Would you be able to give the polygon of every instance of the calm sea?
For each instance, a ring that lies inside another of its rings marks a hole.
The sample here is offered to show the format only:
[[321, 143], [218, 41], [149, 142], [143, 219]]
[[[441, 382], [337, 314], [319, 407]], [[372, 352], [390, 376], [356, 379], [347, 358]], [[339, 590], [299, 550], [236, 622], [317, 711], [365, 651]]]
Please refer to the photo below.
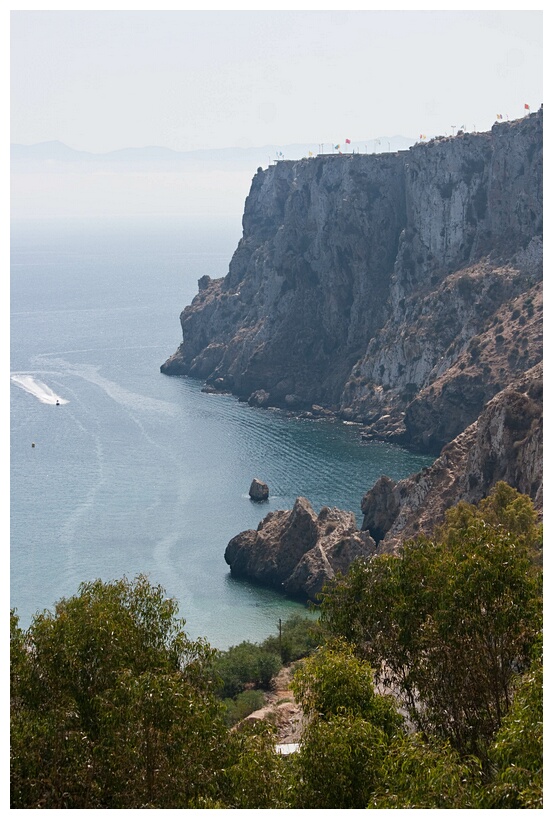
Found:
[[[304, 607], [273, 592], [231, 578], [223, 554], [230, 537], [257, 524], [271, 509], [290, 508], [298, 494], [307, 496], [317, 510], [324, 504], [353, 510], [360, 517], [361, 496], [383, 472], [399, 479], [428, 463], [428, 459], [382, 444], [360, 445], [356, 427], [338, 423], [291, 419], [278, 412], [251, 408], [231, 397], [203, 394], [198, 380], [162, 376], [158, 368], [180, 343], [179, 312], [196, 294], [198, 277], [225, 275], [240, 234], [240, 221], [148, 220], [128, 222], [66, 221], [21, 222], [12, 226], [11, 253], [11, 601], [26, 628], [35, 613], [76, 592], [81, 581], [147, 575], [177, 599], [191, 637], [203, 636], [220, 649], [247, 639], [257, 641], [276, 631], [278, 620]], [[269, 482], [271, 499], [261, 506], [251, 502], [247, 493], [253, 476]]]

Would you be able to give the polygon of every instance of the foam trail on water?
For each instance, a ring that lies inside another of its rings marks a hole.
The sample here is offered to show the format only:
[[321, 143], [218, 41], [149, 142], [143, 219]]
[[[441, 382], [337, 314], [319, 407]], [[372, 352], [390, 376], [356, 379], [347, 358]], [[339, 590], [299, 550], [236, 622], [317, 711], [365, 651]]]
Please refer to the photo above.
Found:
[[98, 366], [92, 365], [71, 366], [64, 358], [47, 358], [43, 355], [34, 358], [32, 363], [38, 363], [63, 370], [64, 374], [78, 377], [101, 388], [108, 396], [121, 405], [151, 413], [163, 412], [174, 416], [178, 411], [176, 405], [163, 400], [150, 397], [130, 391], [119, 384], [100, 375]]
[[29, 375], [21, 374], [13, 374], [10, 379], [25, 391], [37, 398], [42, 403], [50, 405], [63, 404], [67, 404], [68, 401], [55, 393], [49, 386]]

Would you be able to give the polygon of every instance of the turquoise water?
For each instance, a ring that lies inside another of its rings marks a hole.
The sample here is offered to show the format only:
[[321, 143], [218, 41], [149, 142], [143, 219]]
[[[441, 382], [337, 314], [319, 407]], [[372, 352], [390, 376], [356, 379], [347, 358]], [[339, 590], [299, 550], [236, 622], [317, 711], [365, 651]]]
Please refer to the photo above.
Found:
[[[204, 394], [198, 381], [161, 375], [158, 368], [180, 343], [179, 313], [197, 292], [197, 279], [204, 275], [224, 276], [240, 235], [239, 221], [199, 222], [177, 220], [128, 222], [20, 222], [12, 227], [11, 258], [11, 602], [26, 627], [36, 611], [52, 607], [60, 597], [75, 594], [81, 581], [99, 578], [105, 580], [145, 573], [177, 599], [191, 637], [204, 636], [221, 649], [245, 639], [259, 640], [276, 630], [278, 620], [304, 607], [273, 592], [231, 578], [223, 556], [227, 541], [240, 531], [253, 527], [272, 509], [290, 508], [298, 494], [307, 496], [317, 510], [324, 504], [354, 510], [360, 521], [360, 502], [364, 493], [383, 472], [397, 479], [417, 470], [429, 460], [383, 444], [360, 445], [357, 428], [339, 423], [291, 419], [278, 412], [247, 407], [232, 397]], [[247, 493], [253, 476], [269, 482], [271, 499], [263, 505], [251, 503]]]

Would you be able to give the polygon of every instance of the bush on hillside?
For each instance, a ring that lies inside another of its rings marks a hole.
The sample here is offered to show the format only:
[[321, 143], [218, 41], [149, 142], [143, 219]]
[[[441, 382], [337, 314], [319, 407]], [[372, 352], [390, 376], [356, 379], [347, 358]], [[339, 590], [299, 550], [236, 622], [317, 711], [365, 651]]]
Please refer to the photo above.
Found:
[[267, 690], [270, 686], [271, 680], [281, 667], [280, 657], [276, 653], [268, 651], [260, 645], [245, 641], [222, 652], [218, 652], [214, 662], [214, 668], [217, 679], [216, 688], [218, 695], [223, 698], [233, 697], [248, 688], [261, 688]]

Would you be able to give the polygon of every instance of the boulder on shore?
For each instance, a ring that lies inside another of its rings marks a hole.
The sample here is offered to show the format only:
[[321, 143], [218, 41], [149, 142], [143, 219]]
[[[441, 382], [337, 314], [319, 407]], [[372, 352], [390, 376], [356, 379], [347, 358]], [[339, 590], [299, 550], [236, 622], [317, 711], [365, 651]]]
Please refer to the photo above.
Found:
[[249, 493], [250, 498], [255, 501], [263, 501], [268, 499], [269, 495], [269, 489], [268, 484], [256, 478], [254, 478], [250, 486]]

